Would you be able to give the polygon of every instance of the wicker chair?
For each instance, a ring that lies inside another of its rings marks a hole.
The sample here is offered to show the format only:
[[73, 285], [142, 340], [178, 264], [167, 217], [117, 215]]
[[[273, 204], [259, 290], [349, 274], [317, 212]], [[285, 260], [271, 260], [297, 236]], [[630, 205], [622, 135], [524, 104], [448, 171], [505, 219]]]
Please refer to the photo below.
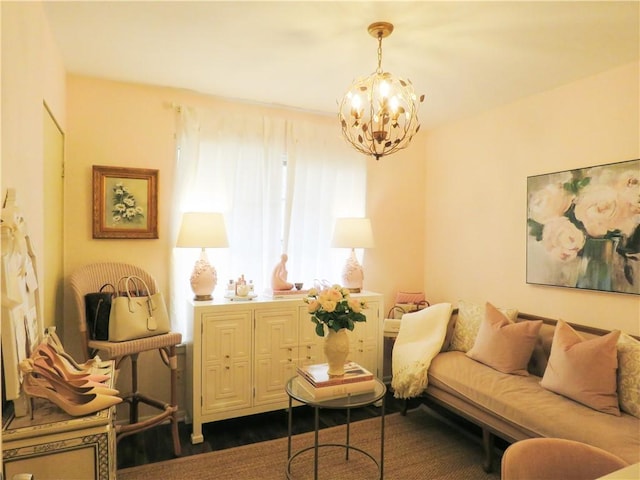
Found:
[[[131, 393], [123, 395], [123, 400], [130, 405], [130, 415], [129, 424], [116, 425], [116, 441], [129, 435], [148, 429], [169, 419], [171, 423], [174, 451], [176, 456], [182, 455], [178, 431], [177, 407], [177, 368], [176, 347], [182, 340], [180, 333], [173, 332], [129, 341], [115, 342], [91, 340], [87, 330], [85, 299], [87, 293], [97, 292], [104, 283], [116, 283], [121, 277], [131, 275], [139, 276], [146, 282], [150, 290], [149, 294], [157, 292], [158, 288], [156, 281], [150, 274], [138, 266], [122, 263], [97, 263], [84, 266], [75, 271], [70, 278], [70, 285], [74, 295], [77, 309], [82, 349], [86, 360], [100, 352], [115, 361], [116, 370], [125, 358], [131, 359]], [[137, 362], [140, 352], [158, 350], [163, 363], [170, 368], [171, 399], [169, 404], [138, 392], [138, 375]], [[148, 404], [162, 412], [143, 421], [138, 421], [138, 403]]]

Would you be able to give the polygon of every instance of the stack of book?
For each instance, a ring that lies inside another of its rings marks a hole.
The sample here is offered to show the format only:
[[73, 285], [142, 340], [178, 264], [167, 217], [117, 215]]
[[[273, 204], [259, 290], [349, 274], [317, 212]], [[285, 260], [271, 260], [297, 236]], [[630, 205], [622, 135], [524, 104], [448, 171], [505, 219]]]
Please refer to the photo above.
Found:
[[341, 376], [329, 376], [327, 363], [302, 366], [296, 369], [299, 376], [299, 384], [316, 400], [324, 400], [341, 397], [349, 395], [356, 395], [370, 392], [375, 390], [376, 383], [374, 379], [374, 375], [365, 368], [354, 362], [347, 362], [344, 367], [345, 373]]

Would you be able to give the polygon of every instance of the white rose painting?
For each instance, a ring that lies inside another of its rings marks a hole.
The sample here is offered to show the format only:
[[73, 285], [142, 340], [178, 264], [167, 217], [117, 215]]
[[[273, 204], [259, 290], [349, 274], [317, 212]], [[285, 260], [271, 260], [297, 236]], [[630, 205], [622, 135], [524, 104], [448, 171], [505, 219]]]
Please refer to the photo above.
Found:
[[640, 294], [640, 159], [623, 162], [537, 176], [527, 178], [527, 283], [560, 286], [623, 293]]

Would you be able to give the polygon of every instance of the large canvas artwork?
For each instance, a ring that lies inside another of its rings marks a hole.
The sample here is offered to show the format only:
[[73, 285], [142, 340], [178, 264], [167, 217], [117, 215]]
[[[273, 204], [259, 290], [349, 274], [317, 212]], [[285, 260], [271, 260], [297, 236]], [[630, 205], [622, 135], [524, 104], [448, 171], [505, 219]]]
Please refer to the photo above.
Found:
[[527, 283], [548, 285], [633, 294], [640, 294], [640, 159], [529, 177], [527, 181]]

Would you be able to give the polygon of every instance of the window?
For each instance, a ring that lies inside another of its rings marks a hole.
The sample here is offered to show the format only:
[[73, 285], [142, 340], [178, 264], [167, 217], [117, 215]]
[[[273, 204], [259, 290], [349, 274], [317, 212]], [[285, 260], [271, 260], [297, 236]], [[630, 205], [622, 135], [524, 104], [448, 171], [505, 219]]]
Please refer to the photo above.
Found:
[[[339, 136], [339, 127], [333, 118], [320, 117], [301, 120], [291, 120], [280, 117], [251, 116], [181, 108], [179, 115], [177, 168], [175, 182], [174, 218], [177, 231], [181, 211], [218, 211], [224, 213], [230, 247], [226, 249], [209, 249], [208, 256], [218, 273], [218, 285], [213, 296], [222, 297], [227, 281], [243, 274], [247, 280], [253, 280], [259, 294], [270, 287], [271, 275], [283, 252], [288, 254], [287, 270], [289, 282], [304, 282], [306, 289], [316, 278], [338, 283], [347, 252], [329, 248], [335, 217], [364, 216], [366, 195], [366, 159], [349, 148]], [[190, 294], [187, 278], [195, 260], [195, 252], [176, 249], [174, 253], [174, 290], [184, 290]]]

